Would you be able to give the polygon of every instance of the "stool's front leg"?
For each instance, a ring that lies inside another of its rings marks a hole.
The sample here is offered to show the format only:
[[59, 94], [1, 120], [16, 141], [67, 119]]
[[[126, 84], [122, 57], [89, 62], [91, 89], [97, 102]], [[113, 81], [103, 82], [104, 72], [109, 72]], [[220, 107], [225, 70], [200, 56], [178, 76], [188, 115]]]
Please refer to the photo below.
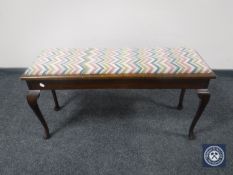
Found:
[[203, 113], [204, 110], [209, 101], [210, 97], [210, 93], [209, 93], [208, 89], [198, 89], [197, 92], [197, 94], [200, 100], [198, 109], [194, 118], [191, 124], [189, 131], [189, 139], [195, 139], [195, 136], [193, 131], [195, 127], [196, 124], [200, 118], [202, 113]]
[[50, 137], [49, 130], [46, 122], [39, 108], [37, 101], [40, 95], [40, 90], [29, 90], [29, 92], [27, 96], [27, 101], [29, 105], [40, 121], [44, 128], [44, 134], [45, 132], [44, 138], [47, 139]]

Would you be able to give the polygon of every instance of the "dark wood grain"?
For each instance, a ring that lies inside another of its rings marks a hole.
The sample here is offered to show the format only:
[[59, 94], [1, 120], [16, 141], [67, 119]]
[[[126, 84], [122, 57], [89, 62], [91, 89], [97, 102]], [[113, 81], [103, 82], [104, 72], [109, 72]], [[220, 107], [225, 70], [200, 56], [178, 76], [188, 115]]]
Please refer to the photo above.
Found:
[[[209, 83], [209, 79], [196, 79], [194, 80], [184, 79], [133, 79], [97, 79], [93, 80], [33, 80], [27, 81], [27, 82], [29, 89], [34, 90], [41, 90], [62, 89], [203, 89], [207, 88]], [[40, 85], [42, 84], [43, 86]]]

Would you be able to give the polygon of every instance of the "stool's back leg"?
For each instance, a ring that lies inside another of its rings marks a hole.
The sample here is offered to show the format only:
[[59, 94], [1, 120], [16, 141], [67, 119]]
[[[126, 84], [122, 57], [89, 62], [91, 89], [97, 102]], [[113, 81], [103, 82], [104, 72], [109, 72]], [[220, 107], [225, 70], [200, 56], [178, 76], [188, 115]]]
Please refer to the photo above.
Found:
[[183, 101], [186, 89], [185, 91], [185, 89], [181, 89], [180, 98], [179, 99], [179, 103], [177, 107], [178, 110], [182, 110], [183, 108]]
[[40, 90], [29, 90], [29, 92], [27, 96], [27, 101], [29, 105], [33, 111], [36, 115], [39, 120], [43, 126], [44, 128], [44, 134], [45, 132], [44, 138], [47, 139], [50, 137], [49, 130], [46, 122], [39, 108], [37, 101], [40, 95]]
[[195, 116], [191, 124], [189, 131], [189, 139], [194, 139], [195, 137], [193, 130], [194, 130], [196, 124], [200, 118], [202, 113], [203, 113], [204, 110], [209, 101], [210, 97], [210, 93], [209, 93], [208, 89], [199, 89], [198, 91], [197, 89], [197, 94], [200, 99], [199, 106]]
[[58, 104], [57, 96], [55, 90], [51, 90], [52, 92], [53, 97], [55, 104], [54, 110], [57, 111], [61, 110], [60, 109], [59, 102]]

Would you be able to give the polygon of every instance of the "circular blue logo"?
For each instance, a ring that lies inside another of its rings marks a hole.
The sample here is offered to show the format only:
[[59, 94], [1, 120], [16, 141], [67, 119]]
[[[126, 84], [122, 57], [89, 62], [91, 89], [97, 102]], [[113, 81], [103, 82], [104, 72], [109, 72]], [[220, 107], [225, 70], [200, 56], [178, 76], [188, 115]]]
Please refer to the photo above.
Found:
[[218, 166], [222, 164], [225, 158], [225, 155], [223, 149], [218, 146], [210, 146], [205, 150], [204, 155], [204, 160], [208, 165], [213, 166]]

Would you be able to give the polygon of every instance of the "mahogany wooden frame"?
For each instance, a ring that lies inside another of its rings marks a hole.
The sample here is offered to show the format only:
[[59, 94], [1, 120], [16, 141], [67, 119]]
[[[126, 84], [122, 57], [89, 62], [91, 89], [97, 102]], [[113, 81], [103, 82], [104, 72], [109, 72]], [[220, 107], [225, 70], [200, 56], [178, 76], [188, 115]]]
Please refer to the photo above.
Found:
[[28, 103], [42, 124], [45, 134], [44, 138], [49, 138], [50, 136], [48, 127], [46, 122], [39, 108], [37, 101], [39, 97], [41, 90], [52, 90], [52, 94], [54, 99], [56, 111], [60, 109], [55, 91], [55, 90], [78, 89], [181, 89], [181, 92], [179, 102], [177, 109], [181, 110], [183, 107], [183, 100], [185, 92], [185, 89], [197, 89], [197, 94], [200, 100], [198, 109], [191, 124], [188, 135], [190, 139], [194, 139], [194, 129], [196, 124], [205, 108], [208, 103], [210, 96], [208, 89], [209, 81], [212, 79], [216, 78], [215, 74], [212, 72], [207, 74], [121, 74], [91, 75], [50, 76], [28, 76], [22, 75], [21, 79], [26, 81], [29, 91], [27, 98]]

